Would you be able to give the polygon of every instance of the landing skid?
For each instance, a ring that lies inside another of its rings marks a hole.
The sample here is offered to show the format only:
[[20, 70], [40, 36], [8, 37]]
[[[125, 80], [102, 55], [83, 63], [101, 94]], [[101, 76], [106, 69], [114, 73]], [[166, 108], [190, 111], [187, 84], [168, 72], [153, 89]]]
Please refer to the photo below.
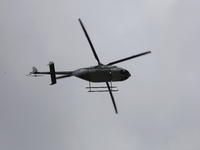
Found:
[[[89, 87], [87, 87], [85, 88], [90, 90], [87, 92], [109, 92], [109, 90], [92, 90], [95, 89], [104, 89], [109, 87], [105, 86], [93, 87], [92, 88], [90, 81], [89, 83]], [[117, 88], [116, 90], [117, 86], [112, 86], [112, 81], [111, 84], [110, 88], [112, 92], [116, 92], [120, 90], [118, 90]]]

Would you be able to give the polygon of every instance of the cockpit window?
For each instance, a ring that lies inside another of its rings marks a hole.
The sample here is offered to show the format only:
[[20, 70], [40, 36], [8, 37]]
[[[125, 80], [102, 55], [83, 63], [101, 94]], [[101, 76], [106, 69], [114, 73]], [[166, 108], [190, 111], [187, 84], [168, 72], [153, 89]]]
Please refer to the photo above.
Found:
[[125, 73], [125, 70], [120, 70], [120, 73], [123, 74]]

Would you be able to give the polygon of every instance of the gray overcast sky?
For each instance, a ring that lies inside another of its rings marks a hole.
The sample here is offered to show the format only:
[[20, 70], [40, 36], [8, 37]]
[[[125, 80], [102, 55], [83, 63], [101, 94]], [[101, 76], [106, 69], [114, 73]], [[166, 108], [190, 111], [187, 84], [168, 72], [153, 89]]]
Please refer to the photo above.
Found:
[[[123, 1], [117, 0], [103, 0], [99, 1], [83, 0], [79, 1], [59, 0], [55, 1], [51, 0], [0, 0], [0, 109], [0, 149], [5, 150], [100, 150], [185, 150], [191, 149], [200, 150], [200, 96], [199, 92], [200, 84], [200, 58], [200, 8], [200, 0], [194, 0], [127, 0]], [[34, 78], [24, 76], [31, 71], [31, 67], [35, 66], [42, 71], [48, 71], [48, 61], [54, 61], [57, 70], [72, 70], [97, 64], [77, 18], [81, 18], [86, 28], [101, 61], [105, 64], [132, 55], [151, 50], [152, 54], [121, 63], [117, 65], [129, 70], [132, 76], [127, 81], [115, 83], [119, 90], [114, 95], [119, 112], [116, 116], [109, 93], [88, 93], [85, 87], [89, 86], [87, 82], [74, 77], [61, 80], [55, 86], [50, 86], [50, 76]]]

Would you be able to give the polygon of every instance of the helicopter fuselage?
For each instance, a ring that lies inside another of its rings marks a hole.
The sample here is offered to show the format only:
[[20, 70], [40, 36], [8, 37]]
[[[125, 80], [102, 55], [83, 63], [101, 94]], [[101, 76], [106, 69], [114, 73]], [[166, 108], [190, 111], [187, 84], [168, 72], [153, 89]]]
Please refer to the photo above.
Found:
[[84, 68], [78, 69], [73, 72], [73, 75], [77, 77], [85, 80], [91, 82], [110, 82], [123, 81], [127, 79], [131, 76], [129, 72], [125, 69], [115, 66], [102, 65], [100, 66], [95, 66]]

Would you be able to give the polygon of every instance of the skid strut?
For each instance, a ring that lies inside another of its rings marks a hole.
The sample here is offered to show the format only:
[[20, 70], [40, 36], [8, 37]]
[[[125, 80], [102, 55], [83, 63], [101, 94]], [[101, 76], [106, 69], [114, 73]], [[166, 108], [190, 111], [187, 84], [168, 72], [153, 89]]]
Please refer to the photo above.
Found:
[[[90, 81], [89, 83], [89, 87], [87, 87], [85, 88], [90, 90], [87, 92], [109, 92], [109, 90], [92, 90], [95, 89], [104, 89], [108, 87], [106, 86], [101, 86], [95, 87], [97, 86], [93, 87], [92, 88]], [[117, 86], [112, 86], [112, 82], [111, 81], [111, 86], [110, 87], [112, 92], [116, 92], [120, 90], [118, 90], [117, 88], [116, 90]]]

